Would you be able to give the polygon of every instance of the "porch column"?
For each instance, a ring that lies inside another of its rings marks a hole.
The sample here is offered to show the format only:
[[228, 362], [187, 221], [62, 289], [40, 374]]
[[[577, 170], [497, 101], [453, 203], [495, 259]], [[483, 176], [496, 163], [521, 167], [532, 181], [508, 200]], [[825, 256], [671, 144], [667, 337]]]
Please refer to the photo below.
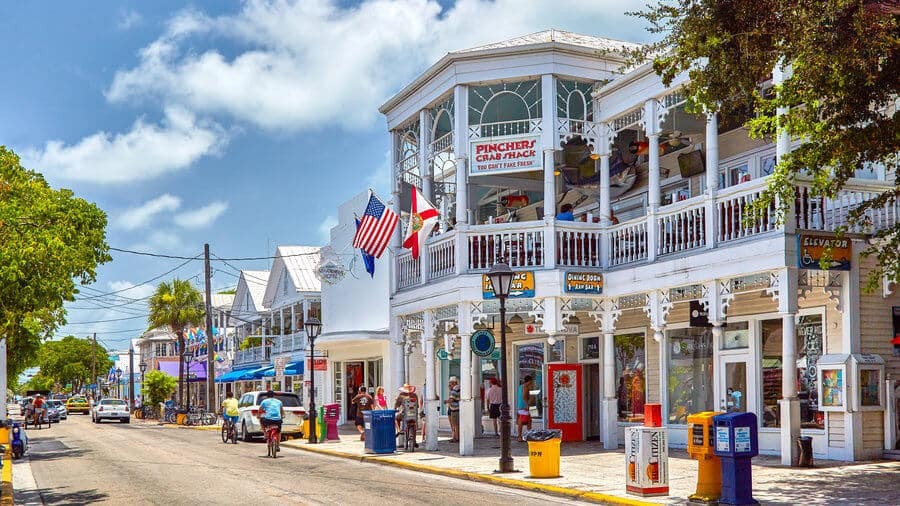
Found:
[[605, 449], [618, 449], [617, 428], [617, 422], [618, 418], [617, 407], [615, 369], [615, 354], [614, 333], [610, 330], [604, 329], [603, 336], [603, 390], [602, 413], [603, 426], [602, 435]]
[[[400, 142], [400, 137], [396, 131], [391, 131], [391, 196], [392, 200], [391, 209], [399, 216], [401, 216], [400, 201], [400, 194], [402, 186], [401, 178], [398, 170]], [[399, 253], [401, 245], [401, 226], [397, 226], [391, 236], [389, 245], [390, 261], [388, 262], [390, 271], [390, 294], [395, 294], [398, 290], [399, 275], [396, 263], [396, 255]], [[308, 313], [304, 312], [304, 320], [308, 317]]]
[[302, 348], [303, 343], [300, 343], [300, 345], [295, 344], [295, 340], [293, 336], [297, 334], [301, 329], [298, 329], [297, 323], [295, 315], [295, 308], [296, 304], [291, 303], [291, 322], [292, 340], [291, 338], [292, 346], [292, 350]]
[[398, 390], [405, 382], [405, 338], [408, 339], [408, 336], [404, 336], [402, 332], [402, 319], [398, 317], [391, 317], [389, 321], [390, 345], [391, 346], [390, 359], [391, 383], [385, 386], [385, 391], [392, 396], [396, 395]]
[[423, 332], [424, 350], [426, 365], [425, 394], [426, 432], [426, 449], [430, 451], [437, 451], [437, 445], [439, 418], [439, 406], [436, 391], [435, 342], [434, 344], [435, 323], [433, 311], [425, 309], [423, 317], [424, 328]]
[[471, 332], [463, 329], [463, 321], [467, 319], [471, 327], [471, 317], [469, 317], [469, 304], [465, 302], [460, 302], [457, 309], [458, 329], [460, 341], [460, 414], [459, 455], [474, 455], [475, 424], [473, 395], [472, 366], [473, 360], [469, 336]]
[[[541, 78], [541, 95], [544, 99], [541, 104], [542, 112], [541, 149], [543, 153], [544, 185], [544, 217], [554, 218], [558, 212], [556, 198], [556, 184], [554, 152], [559, 142], [556, 124], [556, 84], [553, 74], [543, 74]], [[545, 261], [551, 260], [555, 262], [555, 254], [545, 254]]]
[[647, 224], [647, 241], [648, 261], [654, 261], [657, 254], [658, 233], [656, 219], [656, 215], [661, 202], [660, 187], [659, 142], [659, 123], [658, 104], [654, 98], [644, 103], [643, 120], [644, 129], [648, 139], [648, 201]]
[[[611, 218], [612, 217], [610, 191], [610, 169], [609, 160], [611, 152], [611, 143], [614, 137], [612, 130], [608, 123], [601, 123], [599, 127], [600, 133], [597, 140], [598, 144], [597, 149], [599, 159], [595, 164], [595, 170], [599, 170], [600, 178], [599, 214], [601, 227], [607, 228], [612, 225]], [[610, 263], [610, 234], [606, 229], [600, 236], [601, 267], [608, 267]]]
[[469, 224], [468, 207], [468, 190], [467, 181], [469, 140], [468, 135], [468, 87], [464, 85], [456, 85], [454, 89], [454, 152], [456, 156], [456, 220], [457, 226]]
[[708, 249], [714, 248], [716, 244], [716, 226], [717, 222], [716, 211], [716, 195], [718, 187], [718, 167], [719, 157], [718, 134], [718, 121], [716, 112], [707, 113], [705, 144], [706, 142], [706, 215], [705, 224], [706, 230], [705, 234], [706, 240], [706, 245]]
[[431, 125], [430, 116], [427, 110], [419, 110], [419, 142], [418, 161], [422, 178], [422, 193], [428, 201], [434, 203], [433, 182], [433, 168], [430, 161]]
[[799, 459], [799, 450], [795, 441], [800, 435], [800, 405], [797, 393], [797, 340], [795, 322], [797, 307], [797, 278], [798, 274], [796, 269], [783, 269], [779, 274], [779, 309], [783, 316], [782, 341], [782, 397], [779, 401], [780, 411], [780, 439], [781, 461], [783, 465], [797, 466]]
[[[776, 109], [777, 130], [776, 141], [776, 162], [781, 163], [784, 158], [791, 150], [791, 143], [790, 134], [786, 127], [780, 124], [784, 117], [789, 111], [789, 107], [780, 107]], [[791, 65], [783, 65], [780, 61], [773, 70], [773, 83], [777, 86], [782, 85], [792, 74]], [[788, 209], [786, 212], [783, 226], [786, 234], [794, 234], [796, 227], [796, 215], [794, 202], [792, 198], [788, 205]]]

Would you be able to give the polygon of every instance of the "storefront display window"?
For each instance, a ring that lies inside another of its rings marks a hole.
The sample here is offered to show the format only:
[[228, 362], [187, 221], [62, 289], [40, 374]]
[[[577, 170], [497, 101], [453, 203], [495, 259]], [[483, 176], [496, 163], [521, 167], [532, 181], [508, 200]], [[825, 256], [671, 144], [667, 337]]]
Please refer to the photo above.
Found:
[[[524, 344], [516, 346], [516, 377], [520, 383], [526, 375], [531, 375], [534, 379], [535, 389], [540, 392], [536, 395], [532, 395], [532, 403], [538, 407], [539, 417], [542, 417], [543, 403], [543, 398], [544, 392], [542, 391], [543, 379], [544, 347], [544, 343], [534, 343], [532, 344]], [[511, 399], [512, 409], [517, 409], [517, 401], [514, 405]]]
[[861, 406], [881, 406], [879, 387], [880, 387], [880, 371], [871, 369], [861, 369], [859, 372], [859, 387], [860, 391], [859, 396]]
[[646, 398], [646, 384], [645, 373], [646, 369], [645, 354], [645, 333], [630, 334], [618, 335], [614, 337], [615, 351], [615, 364], [617, 380], [617, 404], [618, 420], [624, 422], [641, 422], [643, 418], [643, 409]]
[[[800, 402], [801, 428], [824, 429], [824, 413], [819, 410], [817, 384], [817, 363], [823, 352], [823, 318], [821, 314], [811, 314], [798, 316], [796, 327], [797, 373], [798, 396]], [[780, 427], [780, 413], [778, 402], [782, 394], [782, 350], [783, 346], [782, 333], [782, 318], [763, 321], [761, 327], [762, 352], [763, 406], [762, 427], [775, 428]]]
[[547, 362], [565, 362], [565, 339], [558, 339], [554, 344], [550, 345], [548, 343], [548, 355]]
[[590, 337], [582, 338], [581, 356], [581, 360], [600, 359], [600, 344], [599, 337], [594, 337]]
[[668, 370], [667, 386], [668, 398], [668, 423], [673, 424], [686, 424], [688, 414], [714, 410], [712, 332], [705, 328], [687, 328], [667, 331], [668, 345], [666, 354]]
[[749, 348], [749, 337], [750, 335], [749, 322], [744, 321], [742, 322], [729, 322], [724, 329], [721, 347], [723, 350], [744, 349]]

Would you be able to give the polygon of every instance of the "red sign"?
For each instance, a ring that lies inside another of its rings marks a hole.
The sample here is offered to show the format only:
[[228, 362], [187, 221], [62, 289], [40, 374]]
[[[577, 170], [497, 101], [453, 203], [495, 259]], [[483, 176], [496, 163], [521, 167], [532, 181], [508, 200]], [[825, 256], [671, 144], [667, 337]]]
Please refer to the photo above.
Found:
[[317, 371], [327, 371], [327, 358], [314, 358], [312, 370]]
[[540, 153], [538, 149], [540, 137], [530, 135], [526, 136], [511, 136], [502, 138], [470, 142], [471, 155], [469, 169], [470, 175], [494, 174], [538, 170], [542, 170], [542, 162]]

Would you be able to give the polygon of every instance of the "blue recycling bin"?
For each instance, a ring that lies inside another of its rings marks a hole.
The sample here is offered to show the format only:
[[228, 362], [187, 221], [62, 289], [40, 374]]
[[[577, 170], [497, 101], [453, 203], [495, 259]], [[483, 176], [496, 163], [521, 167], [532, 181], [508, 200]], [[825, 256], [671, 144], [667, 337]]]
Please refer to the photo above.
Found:
[[373, 411], [363, 411], [365, 443], [365, 453], [384, 454], [388, 454], [396, 452], [396, 443], [395, 410], [373, 410]]
[[716, 456], [720, 457], [722, 473], [722, 484], [720, 504], [737, 505], [752, 505], [759, 504], [752, 496], [751, 458], [758, 454], [757, 416], [753, 413], [727, 413], [713, 417], [713, 424], [715, 431], [715, 445], [714, 452]]

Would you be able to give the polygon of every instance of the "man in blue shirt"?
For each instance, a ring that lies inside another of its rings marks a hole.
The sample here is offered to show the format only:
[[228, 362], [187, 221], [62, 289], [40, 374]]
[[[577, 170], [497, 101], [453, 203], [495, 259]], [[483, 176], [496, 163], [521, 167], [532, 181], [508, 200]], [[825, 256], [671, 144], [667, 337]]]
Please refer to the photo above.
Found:
[[259, 421], [264, 432], [267, 426], [277, 425], [280, 433], [281, 430], [284, 412], [282, 402], [275, 397], [275, 392], [270, 390], [265, 393], [265, 399], [260, 404], [261, 416]]
[[556, 217], [556, 221], [575, 221], [573, 211], [573, 206], [567, 203], [562, 205], [560, 209], [560, 213]]

